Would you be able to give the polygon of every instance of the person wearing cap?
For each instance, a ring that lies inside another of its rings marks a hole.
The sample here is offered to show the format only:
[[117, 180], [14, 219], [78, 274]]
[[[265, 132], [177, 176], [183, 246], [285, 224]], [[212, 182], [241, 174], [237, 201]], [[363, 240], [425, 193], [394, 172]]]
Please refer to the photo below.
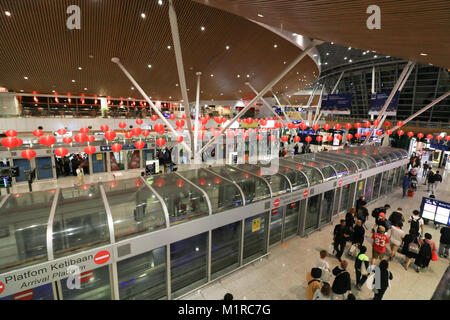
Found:
[[367, 208], [367, 202], [363, 200], [362, 199], [361, 205], [357, 211], [357, 218], [363, 220], [363, 226], [365, 222], [366, 222], [369, 215], [369, 212]]
[[378, 214], [378, 218], [377, 218], [375, 223], [373, 232], [375, 232], [375, 228], [378, 226], [383, 226], [386, 232], [387, 231], [392, 227], [390, 226], [392, 226], [389, 220], [386, 219], [386, 215], [385, 212], [381, 212]]
[[383, 260], [386, 250], [386, 246], [389, 242], [389, 238], [385, 234], [386, 229], [382, 226], [378, 226], [377, 231], [372, 235], [373, 243], [371, 265], [375, 265], [374, 264], [377, 259], [382, 260]]
[[322, 275], [322, 270], [319, 268], [312, 268], [310, 272], [309, 271], [306, 277], [307, 284], [306, 293], [306, 299], [309, 300], [313, 300], [313, 297], [316, 291], [321, 289], [321, 283], [320, 279]]

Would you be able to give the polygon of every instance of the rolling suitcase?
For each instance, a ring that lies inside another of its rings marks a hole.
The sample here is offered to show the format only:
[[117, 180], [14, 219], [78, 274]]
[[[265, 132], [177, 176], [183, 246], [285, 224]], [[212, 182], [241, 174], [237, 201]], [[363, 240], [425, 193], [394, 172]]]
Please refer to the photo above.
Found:
[[414, 195], [414, 190], [410, 189], [409, 189], [407, 193], [407, 194], [409, 197], [413, 197]]

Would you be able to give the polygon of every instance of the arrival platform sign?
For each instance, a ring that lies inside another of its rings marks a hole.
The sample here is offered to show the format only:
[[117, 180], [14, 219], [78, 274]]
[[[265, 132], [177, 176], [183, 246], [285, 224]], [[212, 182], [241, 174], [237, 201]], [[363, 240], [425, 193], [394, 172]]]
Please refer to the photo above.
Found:
[[113, 254], [112, 246], [104, 246], [81, 253], [32, 266], [0, 274], [0, 298], [8, 296], [49, 283], [70, 277], [75, 275], [71, 270], [76, 266], [81, 273], [96, 269], [110, 264], [113, 260], [112, 254]]
[[352, 98], [352, 94], [325, 94], [322, 98], [321, 107], [320, 111], [324, 114], [350, 114], [351, 112]]

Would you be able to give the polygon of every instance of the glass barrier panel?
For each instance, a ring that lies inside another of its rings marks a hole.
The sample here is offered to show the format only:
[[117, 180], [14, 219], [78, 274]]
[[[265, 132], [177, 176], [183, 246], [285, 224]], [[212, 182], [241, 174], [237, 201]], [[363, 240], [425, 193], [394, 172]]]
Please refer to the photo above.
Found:
[[292, 203], [286, 206], [286, 215], [284, 225], [284, 230], [283, 239], [285, 239], [289, 237], [297, 234], [299, 224], [300, 208], [300, 201], [297, 202], [293, 203]]
[[167, 299], [166, 258], [166, 247], [164, 246], [142, 254], [121, 261], [117, 263], [119, 286], [119, 290], [120, 300], [150, 300]]
[[75, 279], [71, 278], [62, 279], [61, 282], [63, 300], [111, 300], [111, 293], [109, 267], [105, 266], [93, 270], [85, 271], [81, 270], [80, 279], [80, 289], [74, 288], [75, 283]]
[[368, 176], [365, 190], [365, 200], [368, 204], [372, 199], [372, 196], [373, 192], [374, 184], [375, 177], [373, 176], [369, 177]]
[[315, 195], [317, 196], [310, 197], [308, 200], [307, 210], [306, 214], [305, 233], [308, 233], [316, 229], [317, 229], [319, 221], [319, 214], [321, 198], [321, 195]]
[[280, 207], [272, 210], [271, 211], [270, 233], [269, 240], [269, 245], [272, 245], [276, 243], [281, 241], [282, 223], [282, 222], [284, 207]]
[[213, 230], [212, 231], [212, 241], [211, 264], [211, 276], [213, 280], [235, 269], [239, 266], [241, 235], [241, 222], [239, 221]]
[[0, 299], [1, 300], [54, 300], [52, 288], [52, 285], [53, 284], [49, 283], [44, 285], [30, 289], [19, 292], [12, 295], [1, 298]]
[[243, 263], [251, 261], [263, 255], [267, 252], [267, 239], [266, 220], [269, 213], [267, 212], [245, 219], [244, 242]]
[[334, 197], [335, 190], [331, 190], [324, 193], [324, 198], [322, 199], [321, 218], [320, 225], [326, 224], [327, 223], [331, 221], [331, 217], [333, 205]]
[[342, 188], [340, 204], [339, 212], [341, 213], [342, 212], [346, 213], [351, 207], [350, 207], [352, 199], [351, 200], [350, 189], [351, 184], [348, 184], [342, 187]]
[[382, 175], [382, 173], [380, 173], [376, 175], [375, 178], [373, 193], [372, 200], [374, 200], [378, 198], [379, 197], [380, 187]]

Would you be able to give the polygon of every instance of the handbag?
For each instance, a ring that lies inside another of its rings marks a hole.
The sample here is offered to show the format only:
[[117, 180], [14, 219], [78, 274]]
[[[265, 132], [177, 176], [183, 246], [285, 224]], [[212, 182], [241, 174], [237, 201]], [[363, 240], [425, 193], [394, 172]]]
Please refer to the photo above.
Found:
[[335, 251], [334, 246], [334, 244], [332, 243], [329, 245], [328, 252], [330, 255], [334, 255]]
[[438, 261], [438, 256], [434, 250], [432, 250], [432, 259], [430, 260], [434, 261]]
[[411, 242], [408, 246], [408, 252], [416, 254], [418, 254], [420, 250], [420, 248], [418, 244], [414, 242]]
[[353, 257], [357, 256], [359, 252], [359, 249], [357, 244], [352, 244], [352, 245], [349, 249], [348, 254]]

